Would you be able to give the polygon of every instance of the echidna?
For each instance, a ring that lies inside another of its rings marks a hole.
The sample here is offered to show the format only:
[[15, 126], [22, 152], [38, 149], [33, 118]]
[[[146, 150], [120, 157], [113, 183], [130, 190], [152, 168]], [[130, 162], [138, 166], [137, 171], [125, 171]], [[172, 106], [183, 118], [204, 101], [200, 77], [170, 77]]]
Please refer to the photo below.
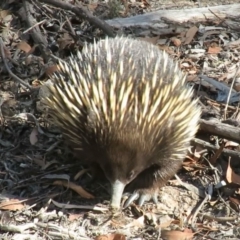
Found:
[[47, 105], [51, 110], [50, 114], [76, 152], [82, 154], [90, 166], [101, 169], [112, 186], [111, 208], [119, 209], [123, 192], [125, 187], [133, 193], [128, 204], [140, 196], [139, 202], [141, 206], [151, 196], [156, 203], [156, 195], [157, 189], [165, 184], [176, 172], [180, 167], [185, 156], [191, 140], [194, 136], [198, 128], [198, 122], [200, 115], [200, 109], [197, 105], [197, 100], [192, 100], [193, 91], [185, 86], [185, 77], [177, 65], [166, 53], [161, 51], [155, 46], [144, 41], [121, 37], [106, 39], [84, 47], [82, 51], [73, 56], [66, 62], [59, 62], [59, 72], [53, 76], [54, 86], [50, 88], [51, 95], [47, 99]]

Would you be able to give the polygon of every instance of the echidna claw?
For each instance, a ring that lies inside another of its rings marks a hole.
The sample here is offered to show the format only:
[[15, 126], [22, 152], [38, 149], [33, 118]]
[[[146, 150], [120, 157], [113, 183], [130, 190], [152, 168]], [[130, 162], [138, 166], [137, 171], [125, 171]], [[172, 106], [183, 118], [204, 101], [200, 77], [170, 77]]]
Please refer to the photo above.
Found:
[[134, 201], [138, 199], [138, 204], [140, 207], [144, 205], [143, 204], [147, 201], [148, 201], [152, 200], [156, 205], [158, 204], [157, 193], [157, 192], [152, 193], [154, 194], [142, 193], [144, 194], [139, 194], [139, 192], [138, 192], [137, 191], [130, 195], [130, 196], [126, 201], [123, 206], [124, 209], [128, 207]]
[[135, 192], [131, 195], [130, 196], [126, 201], [123, 206], [124, 209], [128, 207], [131, 203], [139, 198], [139, 193], [137, 192]]

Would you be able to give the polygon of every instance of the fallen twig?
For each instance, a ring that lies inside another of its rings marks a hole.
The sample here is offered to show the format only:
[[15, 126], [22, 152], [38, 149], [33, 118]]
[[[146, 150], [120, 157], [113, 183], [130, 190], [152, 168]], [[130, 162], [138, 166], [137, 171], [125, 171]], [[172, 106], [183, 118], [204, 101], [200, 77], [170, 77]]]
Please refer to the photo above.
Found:
[[[39, 25], [35, 18], [32, 16], [31, 11], [31, 7], [29, 2], [25, 1], [23, 1], [24, 11], [25, 11], [24, 14], [26, 17], [27, 18], [23, 19], [31, 30], [30, 33], [33, 39], [36, 44], [40, 45], [40, 48], [39, 48], [43, 56], [45, 62], [48, 62], [49, 57], [51, 52], [50, 51], [48, 48], [48, 43], [46, 39], [42, 34], [39, 28]], [[28, 31], [28, 30], [29, 29], [25, 30]]]
[[[217, 147], [209, 143], [199, 139], [195, 138], [193, 140], [192, 138], [191, 144], [195, 146], [198, 145], [199, 145], [209, 150], [213, 150], [216, 151], [220, 148], [218, 147]], [[229, 156], [234, 157], [240, 158], [240, 152], [235, 151], [226, 149], [223, 149], [222, 152], [222, 154], [229, 157]]]
[[239, 127], [235, 127], [228, 124], [221, 123], [220, 121], [216, 120], [205, 120], [201, 119], [199, 123], [200, 123], [200, 130], [207, 132], [213, 135], [217, 135], [217, 136], [221, 137], [240, 143], [240, 131]]
[[76, 14], [77, 17], [81, 17], [87, 20], [91, 23], [103, 30], [108, 36], [114, 37], [114, 34], [111, 26], [104, 21], [92, 15], [90, 12], [79, 6], [75, 6], [64, 2], [65, 1], [49, 0], [39, 0], [39, 2], [47, 3], [48, 4], [67, 10], [71, 11]]

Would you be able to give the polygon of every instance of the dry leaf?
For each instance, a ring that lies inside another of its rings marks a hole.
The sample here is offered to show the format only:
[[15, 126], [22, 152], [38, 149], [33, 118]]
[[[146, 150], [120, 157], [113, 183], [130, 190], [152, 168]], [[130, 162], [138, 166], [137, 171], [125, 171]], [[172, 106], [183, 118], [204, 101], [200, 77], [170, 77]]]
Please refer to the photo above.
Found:
[[195, 160], [199, 160], [201, 157], [205, 149], [201, 146], [199, 145], [197, 145], [194, 150], [194, 158]]
[[7, 10], [1, 10], [0, 13], [0, 19], [4, 19], [5, 17], [9, 15], [9, 11]]
[[198, 30], [199, 29], [195, 26], [192, 27], [187, 31], [186, 36], [184, 43], [186, 46], [186, 44], [190, 44]]
[[189, 75], [186, 77], [186, 81], [189, 82], [193, 82], [198, 80], [199, 79], [197, 75]]
[[50, 167], [51, 165], [56, 164], [58, 165], [60, 163], [56, 160], [54, 160], [46, 162], [42, 168], [42, 170], [44, 170]]
[[24, 207], [23, 202], [18, 199], [9, 199], [2, 201], [0, 204], [0, 209], [5, 210], [17, 211], [23, 209]]
[[17, 43], [17, 48], [27, 53], [29, 53], [31, 50], [31, 46], [27, 43], [25, 41], [21, 41], [18, 45]]
[[197, 230], [198, 229], [200, 229], [208, 231], [219, 231], [219, 229], [220, 228], [216, 227], [209, 226], [209, 223], [208, 225], [200, 223], [196, 223]]
[[35, 145], [38, 141], [38, 136], [37, 138], [38, 134], [38, 131], [36, 126], [35, 129], [34, 127], [31, 133], [29, 138], [30, 140], [31, 145]]
[[143, 6], [148, 7], [150, 6], [150, 3], [146, 0], [141, 1], [143, 2]]
[[0, 17], [1, 27], [5, 26], [4, 27], [3, 29], [8, 30], [6, 29], [10, 30], [10, 25], [12, 24], [10, 24], [13, 18], [13, 17], [10, 11], [6, 10], [1, 10], [0, 13]]
[[75, 184], [76, 183], [66, 181], [64, 180], [58, 180], [53, 183], [55, 185], [65, 186], [63, 187], [69, 188], [73, 190], [78, 193], [78, 194], [84, 198], [90, 199], [94, 198], [94, 196], [86, 191], [80, 186]]
[[231, 141], [227, 141], [225, 145], [225, 147], [238, 147], [239, 145], [239, 143]]
[[70, 214], [68, 218], [68, 220], [72, 222], [73, 221], [77, 219], [79, 219], [80, 216], [81, 218], [82, 214]]
[[32, 84], [33, 87], [37, 87], [43, 85], [40, 83], [42, 82], [37, 79], [33, 79]]
[[239, 211], [240, 201], [240, 200], [236, 198], [230, 197], [229, 198], [229, 199], [235, 206], [236, 207], [238, 208]]
[[162, 233], [161, 237], [167, 240], [189, 240], [193, 239], [194, 233], [186, 231], [186, 232], [177, 231], [173, 231], [163, 230]]
[[33, 162], [42, 168], [45, 166], [46, 162], [46, 161], [41, 159], [33, 158]]
[[87, 210], [86, 209], [94, 211], [105, 212], [109, 211], [109, 208], [105, 208], [96, 206], [89, 205], [85, 206], [87, 205], [79, 205], [73, 204], [61, 203], [57, 202], [52, 199], [51, 200], [51, 201], [55, 206], [59, 208], [70, 209], [83, 209]]
[[169, 227], [173, 222], [172, 218], [171, 220], [164, 222], [160, 223], [159, 227], [163, 228], [161, 229]]
[[111, 234], [107, 235], [102, 235], [95, 238], [95, 240], [126, 240], [126, 237], [124, 235], [120, 234]]
[[228, 167], [226, 173], [226, 179], [229, 183], [233, 183], [238, 184], [240, 185], [240, 176], [233, 171], [230, 165], [230, 158], [228, 162]]
[[46, 68], [45, 72], [46, 76], [50, 77], [53, 73], [58, 71], [59, 70], [58, 65], [53, 65], [51, 66], [47, 68]]
[[83, 169], [81, 170], [74, 176], [74, 180], [76, 181], [77, 180], [83, 175], [91, 169]]
[[223, 142], [220, 146], [220, 148], [215, 151], [215, 153], [209, 160], [211, 164], [215, 165], [224, 148], [225, 148], [225, 143]]
[[106, 235], [103, 235], [96, 237], [95, 240], [109, 240], [110, 238]]
[[98, 7], [98, 3], [90, 3], [92, 4], [88, 4], [87, 7], [90, 12], [94, 12], [97, 7]]
[[208, 53], [211, 54], [216, 54], [220, 52], [221, 52], [222, 48], [220, 47], [216, 47], [218, 46], [214, 47], [209, 47], [208, 49]]
[[179, 47], [182, 43], [181, 40], [175, 37], [171, 38], [171, 40], [175, 46]]
[[198, 72], [195, 70], [191, 70], [187, 73], [189, 74], [193, 75], [191, 74], [196, 74]]

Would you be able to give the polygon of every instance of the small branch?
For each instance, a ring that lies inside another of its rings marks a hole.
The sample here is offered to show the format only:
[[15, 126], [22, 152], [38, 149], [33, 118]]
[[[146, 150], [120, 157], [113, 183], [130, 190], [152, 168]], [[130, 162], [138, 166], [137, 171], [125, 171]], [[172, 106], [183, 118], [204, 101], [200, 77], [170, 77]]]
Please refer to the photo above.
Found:
[[235, 75], [231, 84], [230, 90], [228, 96], [227, 101], [224, 112], [224, 120], [226, 120], [227, 113], [229, 102], [231, 96], [232, 90], [236, 80], [238, 73], [240, 69], [240, 66], [238, 66], [237, 71], [236, 69]]
[[[194, 146], [199, 145], [209, 150], [213, 150], [215, 151], [219, 150], [219, 147], [217, 147], [209, 143], [199, 139], [195, 138], [191, 140], [191, 144]], [[227, 148], [224, 148], [221, 153], [225, 156], [229, 157], [230, 156], [234, 158], [240, 158], [240, 153], [236, 151], [225, 149]]]
[[6, 225], [2, 225], [1, 223], [0, 228], [2, 231], [9, 232], [24, 233], [24, 231], [26, 231], [28, 229], [36, 229], [36, 225], [33, 223], [27, 223], [19, 226], [11, 224]]
[[222, 123], [218, 121], [209, 121], [201, 119], [200, 122], [200, 130], [207, 132], [213, 135], [217, 135], [217, 136], [221, 137], [240, 143], [240, 129], [239, 127], [235, 127], [227, 124]]
[[[30, 30], [31, 28], [31, 32], [30, 32], [33, 39], [36, 44], [40, 45], [40, 50], [43, 56], [45, 62], [48, 62], [49, 57], [51, 53], [49, 49], [47, 48], [48, 44], [47, 40], [46, 39], [42, 34], [39, 28], [39, 25], [35, 18], [32, 16], [30, 8], [30, 3], [26, 1], [23, 1], [23, 4], [26, 18], [24, 19], [23, 19], [27, 24], [29, 28]], [[28, 30], [29, 29], [25, 30], [28, 31]]]
[[92, 15], [90, 12], [79, 6], [75, 6], [64, 2], [65, 1], [51, 0], [39, 0], [39, 2], [46, 3], [54, 6], [63, 9], [71, 11], [76, 14], [77, 17], [81, 17], [89, 21], [89, 22], [103, 30], [108, 36], [113, 37], [114, 37], [114, 34], [111, 26], [109, 25], [104, 21]]

